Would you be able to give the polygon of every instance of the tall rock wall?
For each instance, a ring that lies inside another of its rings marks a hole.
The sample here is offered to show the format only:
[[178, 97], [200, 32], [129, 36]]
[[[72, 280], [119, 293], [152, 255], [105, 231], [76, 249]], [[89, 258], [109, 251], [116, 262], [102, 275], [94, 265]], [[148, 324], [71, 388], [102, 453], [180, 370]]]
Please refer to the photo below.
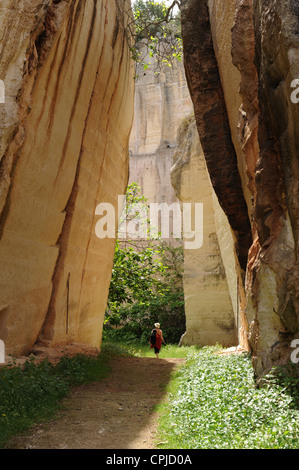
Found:
[[176, 146], [177, 130], [182, 121], [185, 117], [193, 112], [193, 107], [186, 81], [183, 61], [174, 61], [171, 67], [167, 66], [158, 66], [155, 57], [150, 57], [144, 44], [139, 46], [139, 52], [143, 58], [143, 62], [147, 64], [146, 70], [142, 63], [137, 64], [136, 75], [137, 76], [135, 88], [135, 107], [134, 120], [130, 140], [130, 151], [132, 155], [153, 155], [161, 146], [171, 148]]
[[[174, 203], [178, 205], [179, 201], [172, 185], [170, 175], [174, 154], [177, 148], [177, 131], [183, 120], [193, 112], [193, 107], [186, 81], [183, 62], [175, 61], [172, 67], [166, 66], [159, 68], [155, 62], [155, 58], [150, 58], [144, 45], [140, 51], [145, 63], [150, 64], [145, 71], [143, 65], [139, 63], [136, 72], [138, 78], [135, 85], [135, 95], [134, 118], [129, 147], [130, 151], [129, 176], [129, 183], [136, 182], [141, 187], [141, 191], [149, 203], [166, 204], [170, 206]], [[173, 212], [169, 211], [169, 217], [165, 222], [163, 233], [164, 240], [174, 245], [178, 245], [173, 236]], [[157, 229], [162, 230], [160, 217]]]
[[250, 295], [248, 313], [251, 317], [253, 334], [252, 339], [258, 374], [274, 365], [286, 362], [290, 357], [292, 339], [299, 337], [298, 252], [298, 238], [299, 216], [298, 198], [299, 114], [298, 102], [292, 102], [292, 81], [299, 78], [299, 40], [298, 36], [299, 20], [299, 3], [292, 0], [281, 2], [269, 1], [265, 2], [253, 1], [254, 22], [253, 26], [256, 48], [256, 59], [258, 78], [258, 141], [259, 149], [255, 177], [256, 192], [254, 210], [257, 238], [251, 257], [251, 263], [247, 278], [247, 290]]
[[134, 79], [128, 44], [125, 35], [125, 17], [113, 0], [47, 0], [21, 1], [3, 0], [0, 7], [0, 28], [2, 41], [0, 53], [0, 78], [4, 81], [6, 98], [4, 105], [0, 105], [1, 144], [0, 173], [0, 338], [4, 340], [7, 352], [14, 354], [25, 354], [38, 340], [50, 345], [78, 342], [100, 347], [102, 325], [110, 280], [114, 253], [114, 240], [99, 240], [95, 234], [95, 207], [102, 202], [117, 203], [117, 196], [124, 193], [128, 178], [128, 142], [133, 116]]
[[143, 70], [142, 63], [138, 67], [137, 72], [138, 78], [136, 82], [134, 120], [130, 140], [130, 182], [138, 182], [147, 201], [159, 203], [164, 202], [170, 204], [178, 201], [171, 184], [170, 171], [172, 164], [172, 160], [177, 144], [177, 130], [183, 120], [194, 111], [185, 77], [184, 66], [182, 62], [175, 62], [172, 67], [163, 67], [157, 74], [154, 60], [147, 55], [144, 45], [141, 51], [145, 62], [150, 64], [147, 70]]
[[197, 125], [212, 183], [221, 206], [228, 217], [236, 238], [236, 248], [242, 281], [239, 285], [240, 304], [249, 324], [248, 338], [252, 349], [256, 375], [258, 379], [274, 365], [283, 364], [290, 360], [291, 340], [299, 336], [297, 287], [298, 281], [298, 144], [298, 105], [291, 98], [293, 80], [299, 78], [298, 61], [298, 34], [299, 12], [297, 2], [290, 0], [284, 2], [251, 0], [207, 0], [200, 2], [193, 0], [183, 0], [182, 21], [186, 74], [195, 109]]
[[[192, 118], [183, 122], [178, 131], [177, 149], [174, 155], [174, 162], [171, 172], [172, 183], [180, 200], [184, 203], [191, 203], [194, 208], [197, 203], [203, 204], [203, 242], [201, 248], [184, 248], [184, 287], [186, 322], [186, 331], [180, 343], [187, 345], [195, 344], [200, 346], [220, 344], [226, 347], [238, 345], [238, 331], [241, 326], [239, 322], [237, 287], [236, 262], [234, 252], [234, 241], [228, 221], [220, 206], [214, 192], [207, 169], [194, 118]], [[193, 218], [192, 227], [198, 225]]]

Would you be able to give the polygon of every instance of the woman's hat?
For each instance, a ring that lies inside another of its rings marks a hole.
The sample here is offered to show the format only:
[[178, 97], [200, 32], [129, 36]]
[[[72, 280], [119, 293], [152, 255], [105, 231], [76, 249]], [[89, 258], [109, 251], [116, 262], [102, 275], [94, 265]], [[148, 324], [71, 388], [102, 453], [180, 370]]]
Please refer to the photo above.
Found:
[[156, 328], [160, 328], [160, 324], [159, 323], [155, 323], [154, 325]]

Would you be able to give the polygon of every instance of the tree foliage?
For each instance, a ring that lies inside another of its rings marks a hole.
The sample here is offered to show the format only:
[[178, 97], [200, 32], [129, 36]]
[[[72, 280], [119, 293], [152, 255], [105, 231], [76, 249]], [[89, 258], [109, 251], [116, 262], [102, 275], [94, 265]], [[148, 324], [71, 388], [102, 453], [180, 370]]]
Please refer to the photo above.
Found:
[[[166, 269], [162, 262], [161, 255], [162, 253], [160, 248], [150, 244], [139, 251], [135, 251], [132, 246], [122, 247], [119, 239], [116, 244], [112, 277], [109, 293], [109, 307], [111, 311], [116, 312], [119, 308], [125, 304], [126, 306], [138, 302], [139, 306], [147, 303], [151, 297], [161, 292], [159, 275], [162, 275]], [[115, 315], [114, 320], [111, 317], [112, 322], [117, 320]]]
[[127, 27], [132, 55], [137, 65], [141, 63], [146, 70], [149, 65], [147, 58], [154, 58], [156, 67], [156, 73], [160, 72], [163, 66], [171, 66], [177, 60], [181, 61], [182, 53], [182, 49], [180, 13], [181, 0], [174, 0], [170, 6], [167, 5], [166, 1], [136, 0], [132, 9], [126, 12], [129, 18]]
[[[185, 329], [184, 295], [182, 282], [183, 270], [183, 246], [173, 246], [160, 239], [156, 240], [118, 239], [116, 245], [113, 268], [108, 300], [108, 307], [106, 312], [104, 334], [114, 337], [146, 341], [153, 324], [158, 321], [163, 325], [166, 337], [169, 342], [178, 342]], [[121, 219], [120, 225], [124, 224], [130, 220], [130, 204], [147, 204], [147, 200], [140, 194], [140, 187], [134, 183], [128, 187], [125, 211]], [[138, 215], [134, 214], [138, 222]]]
[[141, 41], [143, 39], [151, 40], [152, 38], [161, 36], [164, 37], [166, 33], [168, 36], [181, 37], [180, 30], [179, 16], [173, 11], [176, 3], [175, 1], [171, 7], [166, 6], [165, 1], [161, 2], [146, 0], [136, 0], [133, 6], [133, 11], [135, 20], [136, 36], [137, 41]]

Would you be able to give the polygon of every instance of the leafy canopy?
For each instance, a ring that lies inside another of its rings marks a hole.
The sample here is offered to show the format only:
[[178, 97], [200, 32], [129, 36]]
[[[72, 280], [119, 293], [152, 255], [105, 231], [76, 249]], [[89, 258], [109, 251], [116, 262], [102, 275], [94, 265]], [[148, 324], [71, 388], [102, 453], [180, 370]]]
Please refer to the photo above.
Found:
[[128, 23], [129, 36], [132, 42], [130, 49], [133, 57], [137, 64], [142, 64], [145, 70], [151, 64], [147, 60], [148, 56], [155, 59], [156, 63], [156, 73], [160, 72], [163, 66], [171, 66], [177, 60], [181, 61], [182, 52], [180, 12], [181, 2], [178, 0], [174, 0], [170, 6], [167, 5], [166, 1], [136, 0], [133, 6], [133, 20]]

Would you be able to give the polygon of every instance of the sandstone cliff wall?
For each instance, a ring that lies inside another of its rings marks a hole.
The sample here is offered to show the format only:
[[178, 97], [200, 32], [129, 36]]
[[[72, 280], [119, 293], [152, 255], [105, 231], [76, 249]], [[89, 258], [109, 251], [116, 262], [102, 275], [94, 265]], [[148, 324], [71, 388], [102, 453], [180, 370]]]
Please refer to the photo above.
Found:
[[125, 19], [112, 0], [19, 1], [5, 0], [0, 5], [0, 31], [3, 38], [0, 54], [0, 77], [5, 82], [6, 102], [1, 108], [0, 204], [0, 338], [4, 340], [8, 353], [25, 354], [38, 340], [50, 345], [79, 342], [99, 347], [114, 254], [114, 240], [99, 240], [95, 234], [95, 207], [101, 202], [116, 203], [118, 194], [123, 194], [128, 180], [128, 140], [132, 123], [134, 86], [132, 65], [124, 32]]
[[227, 215], [236, 237], [236, 253], [238, 257], [242, 282], [238, 284], [242, 308], [249, 325], [248, 336], [253, 353], [255, 371], [258, 379], [273, 366], [290, 361], [291, 340], [299, 336], [297, 287], [298, 281], [298, 170], [298, 106], [291, 101], [292, 81], [298, 77], [298, 35], [299, 12], [297, 2], [290, 0], [284, 2], [251, 0], [207, 1], [183, 0], [182, 23], [186, 74], [195, 109], [197, 125], [212, 183], [220, 204]]
[[137, 182], [141, 186], [142, 192], [149, 202], [168, 203], [177, 202], [177, 198], [171, 184], [170, 175], [172, 160], [177, 144], [177, 131], [183, 119], [194, 111], [185, 77], [184, 66], [182, 62], [175, 62], [172, 67], [163, 67], [156, 75], [156, 66], [153, 59], [145, 55], [146, 51], [141, 51], [145, 56], [144, 61], [151, 64], [147, 70], [143, 70], [142, 64], [139, 65], [137, 71], [138, 79], [135, 86], [135, 108], [133, 125], [130, 140], [130, 173], [129, 178], [130, 182]]
[[[226, 217], [220, 207], [211, 184], [197, 130], [195, 121], [193, 117], [181, 125], [178, 132], [177, 149], [174, 158], [174, 164], [171, 170], [171, 178], [178, 197], [183, 203], [203, 203], [203, 244], [200, 249], [184, 249], [184, 287], [186, 322], [186, 331], [180, 343], [187, 345], [195, 344], [200, 346], [220, 344], [226, 347], [238, 345], [238, 314], [237, 279], [235, 266], [234, 245], [232, 233]], [[192, 226], [195, 227], [195, 221], [193, 217]]]
[[299, 111], [298, 104], [292, 101], [291, 97], [293, 80], [299, 78], [299, 41], [298, 37], [299, 19], [299, 3], [292, 0], [281, 2], [270, 1], [265, 2], [253, 1], [254, 22], [253, 26], [256, 48], [256, 59], [258, 78], [258, 101], [259, 105], [258, 124], [258, 138], [259, 152], [255, 176], [255, 194], [254, 216], [256, 223], [256, 241], [251, 254], [247, 280], [247, 290], [249, 294], [249, 303], [248, 314], [252, 323], [252, 342], [255, 354], [257, 375], [273, 366], [290, 360], [291, 344], [292, 340], [299, 337], [298, 254], [298, 227], [299, 221], [298, 198], [298, 184], [299, 178], [298, 167]]

